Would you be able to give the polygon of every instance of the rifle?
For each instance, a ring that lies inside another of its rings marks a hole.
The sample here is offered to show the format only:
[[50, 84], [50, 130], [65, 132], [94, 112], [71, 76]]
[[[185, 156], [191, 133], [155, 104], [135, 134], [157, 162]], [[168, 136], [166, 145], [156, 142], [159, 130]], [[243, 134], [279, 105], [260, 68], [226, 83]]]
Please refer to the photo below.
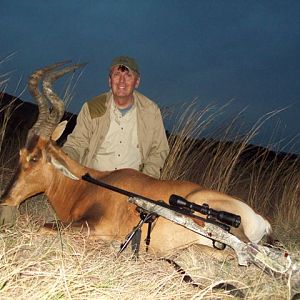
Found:
[[[155, 217], [162, 217], [184, 227], [213, 241], [213, 246], [219, 249], [224, 249], [223, 245], [227, 245], [235, 251], [239, 265], [246, 266], [253, 264], [259, 268], [272, 275], [287, 276], [290, 299], [295, 299], [300, 293], [300, 265], [290, 257], [287, 251], [261, 245], [250, 242], [245, 243], [235, 236], [230, 233], [230, 227], [238, 227], [241, 221], [239, 216], [227, 212], [217, 211], [209, 208], [207, 204], [199, 205], [188, 201], [180, 196], [172, 195], [169, 200], [170, 205], [162, 201], [156, 201], [145, 197], [116, 187], [92, 178], [89, 174], [85, 174], [82, 179], [89, 182], [122, 194], [128, 196], [128, 202], [136, 205], [139, 210], [141, 217], [141, 221], [133, 229], [121, 246], [120, 253], [124, 250], [129, 243], [136, 235], [140, 235], [140, 231], [143, 224]], [[208, 216], [206, 219], [193, 213], [196, 211]]]

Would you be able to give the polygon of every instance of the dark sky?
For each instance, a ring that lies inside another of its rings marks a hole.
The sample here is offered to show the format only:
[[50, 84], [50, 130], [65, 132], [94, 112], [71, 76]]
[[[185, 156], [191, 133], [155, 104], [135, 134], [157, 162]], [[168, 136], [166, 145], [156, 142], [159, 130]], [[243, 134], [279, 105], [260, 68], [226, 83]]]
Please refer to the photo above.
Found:
[[[20, 1], [8, 0], [0, 0], [1, 17], [0, 22], [0, 59], [5, 59], [9, 54], [14, 52], [13, 56], [0, 64], [0, 74], [12, 71], [6, 91], [12, 94], [20, 95], [25, 86], [29, 74], [37, 68], [58, 61], [69, 59], [75, 62], [88, 62], [75, 89], [75, 95], [67, 110], [77, 113], [85, 100], [107, 90], [107, 72], [109, 64], [114, 56], [127, 55], [135, 57], [139, 63], [142, 74], [142, 82], [139, 90], [162, 106], [180, 107], [184, 102], [189, 102], [197, 97], [197, 108], [202, 109], [209, 105], [215, 105], [216, 109], [234, 99], [225, 110], [220, 121], [228, 120], [235, 114], [245, 109], [241, 117], [250, 127], [264, 115], [278, 109], [286, 108], [263, 125], [258, 136], [250, 142], [266, 145], [272, 144], [274, 149], [300, 153], [299, 133], [300, 101], [300, 1], [251, 1], [151, 0], [145, 1], [117, 0], [99, 1], [53, 0], [49, 1], [33, 0]], [[20, 97], [25, 100], [31, 100], [26, 92]]]

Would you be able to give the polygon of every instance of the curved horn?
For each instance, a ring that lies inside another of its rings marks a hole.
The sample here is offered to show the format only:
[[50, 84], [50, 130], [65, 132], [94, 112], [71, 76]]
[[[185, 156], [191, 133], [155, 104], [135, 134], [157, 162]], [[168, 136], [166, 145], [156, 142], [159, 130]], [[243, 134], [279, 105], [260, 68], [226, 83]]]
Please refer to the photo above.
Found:
[[41, 129], [40, 134], [47, 138], [49, 138], [55, 128], [63, 116], [64, 112], [64, 103], [62, 99], [54, 92], [52, 86], [53, 82], [67, 73], [71, 72], [87, 64], [74, 64], [74, 65], [66, 67], [64, 69], [56, 71], [48, 72], [45, 77], [42, 84], [43, 90], [44, 95], [45, 95], [52, 105], [52, 110], [50, 114], [48, 114], [47, 123], [43, 124], [43, 128]]
[[28, 89], [30, 93], [33, 97], [37, 103], [39, 112], [38, 117], [36, 121], [30, 130], [28, 134], [29, 137], [34, 134], [39, 134], [40, 130], [43, 127], [43, 123], [45, 123], [49, 114], [49, 108], [48, 110], [47, 100], [44, 96], [40, 91], [38, 85], [39, 85], [39, 81], [45, 76], [45, 74], [58, 67], [63, 65], [70, 61], [66, 61], [62, 62], [59, 62], [45, 67], [37, 70], [30, 76], [28, 83]]

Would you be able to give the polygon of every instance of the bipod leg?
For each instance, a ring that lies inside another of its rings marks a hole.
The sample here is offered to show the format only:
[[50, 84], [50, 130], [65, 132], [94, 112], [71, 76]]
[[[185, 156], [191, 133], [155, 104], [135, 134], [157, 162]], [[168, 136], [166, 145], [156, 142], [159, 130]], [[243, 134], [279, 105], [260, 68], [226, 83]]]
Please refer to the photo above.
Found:
[[143, 217], [139, 222], [127, 236], [124, 242], [121, 244], [120, 249], [117, 254], [118, 257], [126, 248], [131, 241], [133, 242], [132, 246], [132, 250], [135, 257], [136, 258], [138, 258], [139, 248], [140, 248], [141, 232], [141, 228], [143, 225], [145, 223], [152, 219], [152, 218], [154, 214], [150, 213]]

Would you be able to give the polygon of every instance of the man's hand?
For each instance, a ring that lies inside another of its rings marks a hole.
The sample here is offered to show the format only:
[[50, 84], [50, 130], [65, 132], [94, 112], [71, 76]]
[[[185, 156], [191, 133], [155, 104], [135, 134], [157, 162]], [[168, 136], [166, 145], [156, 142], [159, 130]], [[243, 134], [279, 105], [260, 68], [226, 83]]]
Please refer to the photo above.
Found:
[[15, 225], [17, 217], [18, 217], [19, 213], [17, 207], [8, 206], [4, 206], [0, 205], [0, 226], [7, 226], [9, 227]]

